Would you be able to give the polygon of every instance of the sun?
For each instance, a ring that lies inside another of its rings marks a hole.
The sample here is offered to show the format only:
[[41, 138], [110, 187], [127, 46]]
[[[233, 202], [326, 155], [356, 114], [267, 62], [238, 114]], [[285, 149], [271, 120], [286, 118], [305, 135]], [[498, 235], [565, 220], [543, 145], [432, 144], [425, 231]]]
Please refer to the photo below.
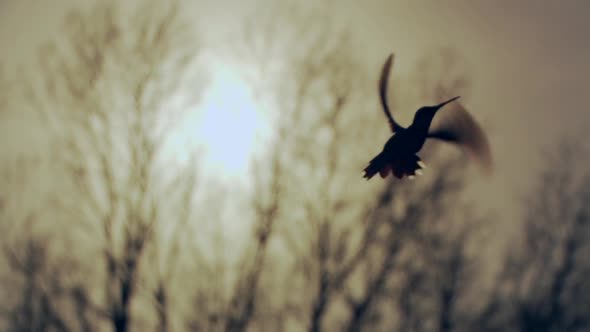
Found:
[[250, 162], [252, 158], [262, 147], [262, 141], [268, 131], [268, 126], [261, 103], [256, 100], [253, 89], [240, 72], [244, 65], [233, 63], [223, 62], [212, 57], [206, 57], [206, 67], [210, 72], [210, 83], [206, 87], [201, 101], [176, 130], [177, 134], [175, 140], [180, 145], [174, 148], [177, 161], [182, 161], [189, 157], [190, 153], [199, 150], [200, 161], [206, 170], [223, 178], [247, 175]]

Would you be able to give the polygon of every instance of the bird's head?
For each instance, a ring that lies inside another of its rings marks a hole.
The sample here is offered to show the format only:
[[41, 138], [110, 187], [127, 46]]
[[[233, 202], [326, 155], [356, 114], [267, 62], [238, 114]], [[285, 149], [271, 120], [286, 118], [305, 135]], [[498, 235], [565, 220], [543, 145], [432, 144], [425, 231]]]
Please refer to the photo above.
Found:
[[429, 126], [431, 121], [435, 115], [443, 106], [460, 98], [460, 96], [456, 96], [446, 101], [436, 105], [432, 106], [426, 106], [419, 109], [415, 114], [414, 123], [419, 124], [423, 124]]

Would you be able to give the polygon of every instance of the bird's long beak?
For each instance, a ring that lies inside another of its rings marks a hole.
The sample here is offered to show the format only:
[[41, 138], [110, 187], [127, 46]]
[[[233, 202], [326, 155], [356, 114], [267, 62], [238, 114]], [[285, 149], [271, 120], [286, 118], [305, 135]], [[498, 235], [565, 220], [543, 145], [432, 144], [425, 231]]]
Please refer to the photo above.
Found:
[[460, 98], [460, 96], [456, 96], [456, 97], [450, 99], [435, 106], [437, 110], [441, 108], [447, 104], [456, 100]]

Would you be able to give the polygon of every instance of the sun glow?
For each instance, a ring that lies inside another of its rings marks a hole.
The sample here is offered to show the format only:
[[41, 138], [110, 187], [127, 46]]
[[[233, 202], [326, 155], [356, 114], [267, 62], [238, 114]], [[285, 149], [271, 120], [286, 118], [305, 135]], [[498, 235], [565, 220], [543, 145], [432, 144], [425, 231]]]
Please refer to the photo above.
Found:
[[258, 152], [262, 145], [261, 141], [268, 132], [268, 126], [260, 103], [254, 98], [252, 88], [238, 70], [240, 66], [221, 62], [215, 59], [207, 59], [207, 67], [210, 71], [210, 83], [205, 89], [201, 102], [196, 107], [187, 117], [181, 126], [177, 130], [176, 141], [174, 149], [177, 161], [183, 162], [197, 149], [201, 154], [204, 167], [222, 178], [246, 175], [248, 171], [248, 166], [254, 154]]

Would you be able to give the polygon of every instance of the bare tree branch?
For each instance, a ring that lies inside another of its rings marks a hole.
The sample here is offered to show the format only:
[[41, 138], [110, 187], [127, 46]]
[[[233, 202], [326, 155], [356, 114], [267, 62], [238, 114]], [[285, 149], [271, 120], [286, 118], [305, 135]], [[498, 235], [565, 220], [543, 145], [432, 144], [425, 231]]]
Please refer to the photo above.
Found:
[[[178, 203], [191, 204], [181, 195], [171, 195], [171, 189], [183, 191], [178, 186], [174, 187], [176, 180], [164, 181], [161, 151], [168, 135], [184, 109], [171, 107], [171, 100], [178, 97], [193, 72], [191, 65], [197, 50], [190, 27], [184, 23], [178, 1], [165, 5], [154, 2], [145, 3], [127, 8], [115, 2], [102, 2], [88, 11], [75, 11], [68, 16], [63, 30], [66, 36], [63, 43], [52, 43], [45, 47], [40, 55], [40, 63], [44, 84], [39, 90], [32, 86], [27, 93], [30, 97], [45, 98], [44, 102], [34, 102], [33, 105], [38, 114], [47, 119], [61, 144], [57, 146], [56, 154], [62, 156], [64, 169], [71, 179], [69, 195], [65, 195], [57, 205], [63, 208], [78, 211], [102, 238], [105, 275], [104, 286], [104, 310], [115, 331], [128, 331], [132, 321], [131, 304], [138, 291], [142, 276], [141, 264], [150, 246], [160, 234], [160, 222], [175, 228], [174, 233], [178, 234], [189, 218], [186, 213], [177, 216], [171, 207]], [[161, 282], [172, 272], [157, 275], [160, 281], [156, 290], [157, 310], [166, 301]], [[176, 249], [170, 250], [158, 242], [157, 250], [170, 252], [159, 259], [174, 258], [166, 264], [173, 264]], [[81, 288], [76, 294], [79, 302], [92, 302]], [[186, 179], [187, 173], [179, 172], [176, 178]], [[162, 268], [171, 272], [173, 267], [169, 265]], [[191, 184], [185, 191], [195, 190]]]

